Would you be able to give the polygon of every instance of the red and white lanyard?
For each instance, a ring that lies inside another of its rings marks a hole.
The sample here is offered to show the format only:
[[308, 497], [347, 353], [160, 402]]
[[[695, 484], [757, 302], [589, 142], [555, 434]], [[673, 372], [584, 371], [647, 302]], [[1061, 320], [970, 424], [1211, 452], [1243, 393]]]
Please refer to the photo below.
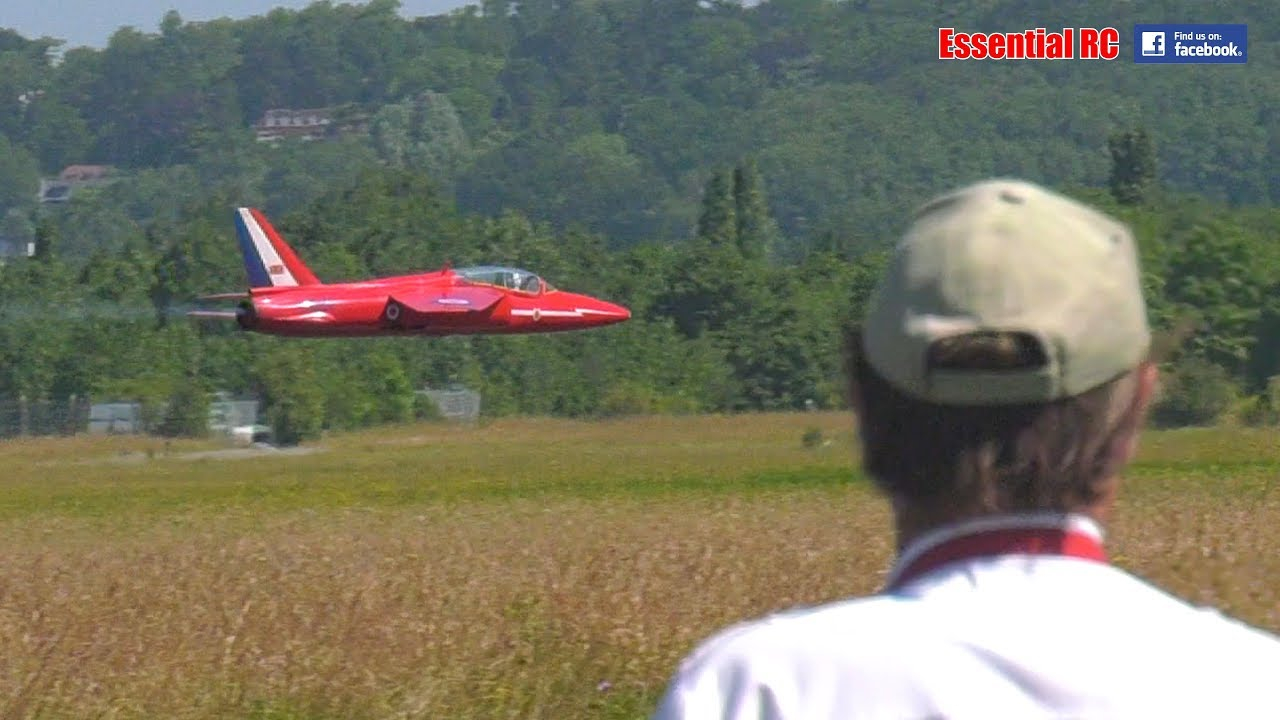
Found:
[[1104, 563], [1109, 560], [1100, 541], [1092, 535], [1076, 529], [1059, 527], [1011, 527], [967, 533], [944, 541], [926, 550], [895, 571], [885, 591], [891, 592], [914, 579], [946, 564], [983, 557], [1006, 555], [1049, 555], [1084, 559]]

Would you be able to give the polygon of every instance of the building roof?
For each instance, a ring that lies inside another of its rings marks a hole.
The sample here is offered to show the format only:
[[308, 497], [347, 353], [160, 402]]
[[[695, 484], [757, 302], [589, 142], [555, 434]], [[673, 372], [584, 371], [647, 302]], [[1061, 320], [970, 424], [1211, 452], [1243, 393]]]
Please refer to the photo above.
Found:
[[104, 165], [97, 165], [78, 164], [74, 165], [70, 165], [63, 169], [59, 175], [59, 179], [68, 182], [96, 180], [101, 179], [110, 174], [112, 167]]

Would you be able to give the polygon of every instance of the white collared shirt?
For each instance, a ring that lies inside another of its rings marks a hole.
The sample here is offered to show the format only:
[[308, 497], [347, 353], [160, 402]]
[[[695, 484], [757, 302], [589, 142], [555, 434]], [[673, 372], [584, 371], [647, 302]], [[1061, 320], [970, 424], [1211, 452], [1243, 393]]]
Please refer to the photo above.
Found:
[[[654, 720], [901, 720], [1169, 718], [1280, 718], [1280, 639], [1206, 609], [1192, 606], [1105, 562], [1061, 555], [1012, 553], [961, 558], [908, 578], [892, 592], [784, 613], [727, 629], [705, 642], [684, 661], [653, 716]], [[920, 538], [905, 550], [890, 577], [891, 586], [908, 565], [940, 545], [1005, 527], [1055, 527], [1101, 540], [1101, 529], [1084, 516], [1030, 515], [986, 519], [947, 528]]]

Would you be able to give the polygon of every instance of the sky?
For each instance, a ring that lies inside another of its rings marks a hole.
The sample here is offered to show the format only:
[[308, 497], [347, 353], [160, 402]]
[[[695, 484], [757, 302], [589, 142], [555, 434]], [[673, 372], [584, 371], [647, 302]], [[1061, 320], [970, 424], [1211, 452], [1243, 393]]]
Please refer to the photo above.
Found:
[[[111, 35], [121, 26], [131, 26], [142, 32], [157, 32], [161, 19], [170, 9], [177, 10], [184, 21], [199, 21], [225, 17], [237, 19], [264, 14], [277, 7], [300, 9], [310, 4], [312, 0], [0, 0], [0, 28], [9, 28], [30, 39], [49, 36], [66, 40], [63, 49], [80, 46], [103, 48]], [[479, 0], [401, 0], [401, 14], [406, 17], [441, 14], [469, 4], [479, 4]], [[334, 4], [364, 4], [364, 0], [334, 0]]]

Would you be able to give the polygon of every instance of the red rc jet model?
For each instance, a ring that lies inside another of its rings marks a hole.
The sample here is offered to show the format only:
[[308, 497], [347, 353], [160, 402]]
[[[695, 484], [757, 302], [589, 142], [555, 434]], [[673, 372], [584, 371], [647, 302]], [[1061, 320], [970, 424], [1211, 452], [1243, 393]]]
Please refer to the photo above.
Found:
[[587, 296], [556, 289], [534, 273], [511, 267], [478, 266], [353, 282], [324, 284], [309, 270], [258, 209], [238, 208], [235, 214], [236, 229], [250, 286], [247, 292], [204, 296], [203, 300], [241, 299], [235, 311], [198, 310], [187, 313], [194, 318], [234, 319], [243, 330], [293, 337], [342, 337], [392, 335], [510, 334], [581, 330], [625, 321], [631, 317], [627, 308]]

